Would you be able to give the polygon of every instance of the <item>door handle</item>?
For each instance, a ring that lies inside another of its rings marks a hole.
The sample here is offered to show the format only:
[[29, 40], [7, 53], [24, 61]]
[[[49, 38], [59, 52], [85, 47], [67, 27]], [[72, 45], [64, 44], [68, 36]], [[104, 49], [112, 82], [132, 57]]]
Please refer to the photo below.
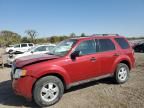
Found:
[[120, 54], [116, 53], [112, 56], [120, 56], [118, 55]]
[[93, 62], [97, 60], [95, 59], [97, 58], [93, 57], [89, 60]]

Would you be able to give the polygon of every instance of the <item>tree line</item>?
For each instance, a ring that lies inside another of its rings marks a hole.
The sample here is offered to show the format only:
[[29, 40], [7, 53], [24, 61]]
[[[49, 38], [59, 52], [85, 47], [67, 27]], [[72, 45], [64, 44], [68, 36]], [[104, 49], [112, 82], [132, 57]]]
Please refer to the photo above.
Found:
[[[48, 43], [57, 43], [64, 40], [72, 37], [76, 37], [75, 33], [72, 33], [68, 36], [64, 36], [66, 35], [62, 36], [57, 36], [45, 37], [41, 37], [41, 39], [38, 35], [38, 32], [35, 30], [26, 30], [25, 32], [26, 36], [22, 36], [19, 34], [12, 31], [4, 30], [0, 32], [0, 46], [7, 46], [20, 43], [33, 43], [37, 44]], [[82, 32], [81, 37], [87, 36], [83, 33]]]
[[[7, 46], [20, 43], [33, 43], [37, 44], [48, 43], [57, 43], [66, 39], [74, 37], [84, 37], [86, 36], [85, 33], [81, 33], [81, 35], [80, 36], [76, 36], [76, 34], [74, 33], [72, 33], [68, 36], [64, 35], [66, 36], [59, 36], [43, 37], [39, 38], [38, 34], [39, 33], [35, 30], [29, 29], [31, 30], [26, 30], [25, 32], [26, 36], [22, 36], [17, 33], [16, 33], [12, 31], [4, 30], [0, 32], [0, 46]], [[130, 37], [127, 39], [131, 40], [140, 39], [144, 39], [144, 37]]]

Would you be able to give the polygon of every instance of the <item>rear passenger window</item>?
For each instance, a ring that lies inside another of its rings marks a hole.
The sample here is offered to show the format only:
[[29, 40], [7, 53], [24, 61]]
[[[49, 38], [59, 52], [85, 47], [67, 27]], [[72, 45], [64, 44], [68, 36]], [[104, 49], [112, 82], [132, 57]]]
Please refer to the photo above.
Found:
[[127, 41], [123, 38], [115, 38], [116, 42], [119, 44], [122, 49], [126, 49], [130, 47]]
[[115, 46], [113, 42], [109, 39], [99, 39], [99, 43], [100, 47], [99, 51], [102, 52], [108, 51], [115, 50]]
[[80, 43], [76, 49], [76, 51], [80, 51], [80, 55], [84, 55], [96, 53], [96, 49], [95, 42], [94, 40], [86, 40], [88, 41], [84, 41]]

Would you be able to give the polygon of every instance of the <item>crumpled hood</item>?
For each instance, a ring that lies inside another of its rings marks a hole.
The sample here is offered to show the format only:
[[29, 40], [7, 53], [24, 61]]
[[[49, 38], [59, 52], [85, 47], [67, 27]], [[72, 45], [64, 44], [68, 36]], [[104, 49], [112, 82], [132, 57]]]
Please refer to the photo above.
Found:
[[59, 56], [44, 54], [35, 54], [37, 55], [32, 55], [21, 57], [17, 59], [16, 59], [15, 63], [16, 67], [18, 67], [19, 68], [30, 64], [39, 62], [49, 60], [55, 59], [60, 57]]

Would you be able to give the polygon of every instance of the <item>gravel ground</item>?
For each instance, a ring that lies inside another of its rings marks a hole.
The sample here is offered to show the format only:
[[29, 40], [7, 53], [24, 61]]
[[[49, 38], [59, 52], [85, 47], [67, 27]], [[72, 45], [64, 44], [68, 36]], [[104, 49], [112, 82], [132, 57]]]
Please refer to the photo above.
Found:
[[[95, 81], [85, 84], [74, 87], [67, 91], [62, 98], [58, 103], [50, 107], [51, 108], [144, 108], [144, 59], [144, 54], [137, 53], [136, 56], [136, 69], [135, 69], [131, 72], [130, 77], [127, 83], [120, 85], [114, 84], [112, 80], [113, 79], [108, 78], [106, 79]], [[11, 86], [10, 75], [10, 68], [6, 67], [2, 69], [0, 69], [0, 108], [16, 108], [37, 107], [33, 102], [29, 102], [27, 101], [23, 98], [15, 95], [12, 90]]]

